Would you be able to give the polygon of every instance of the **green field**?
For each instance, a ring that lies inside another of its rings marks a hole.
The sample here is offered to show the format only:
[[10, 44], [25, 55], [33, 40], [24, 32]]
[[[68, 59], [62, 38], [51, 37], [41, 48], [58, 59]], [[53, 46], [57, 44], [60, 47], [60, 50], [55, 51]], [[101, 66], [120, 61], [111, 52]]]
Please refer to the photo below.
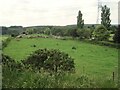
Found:
[[[34, 38], [32, 39], [22, 38], [18, 40], [17, 39], [13, 39], [3, 51], [3, 52], [11, 57], [17, 61], [19, 61], [23, 59], [27, 58], [28, 55], [34, 51], [39, 49], [41, 48], [56, 49], [60, 49], [60, 50], [65, 52], [69, 54], [73, 59], [74, 57], [76, 69], [76, 75], [78, 75], [78, 76], [84, 73], [93, 76], [95, 76], [103, 78], [112, 77], [112, 73], [113, 71], [115, 72], [117, 71], [118, 55], [118, 51], [117, 49], [104, 46], [95, 45], [87, 43], [85, 43], [75, 40], [62, 40], [51, 38]], [[76, 47], [76, 50], [73, 50], [72, 48], [73, 46]], [[33, 45], [36, 45], [36, 47], [33, 47]]]

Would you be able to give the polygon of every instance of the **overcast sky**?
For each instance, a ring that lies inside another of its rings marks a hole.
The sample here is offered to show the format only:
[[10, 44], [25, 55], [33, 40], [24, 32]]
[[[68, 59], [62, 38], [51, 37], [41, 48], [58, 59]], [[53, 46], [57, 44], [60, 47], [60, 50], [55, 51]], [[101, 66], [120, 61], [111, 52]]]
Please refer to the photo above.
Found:
[[[81, 10], [83, 14], [83, 18], [85, 22], [85, 24], [92, 24], [96, 23], [97, 17], [97, 0], [0, 0], [0, 26], [6, 26], [17, 25], [28, 26], [45, 25], [63, 25], [76, 24], [77, 15], [79, 10]], [[120, 0], [101, 0], [103, 4], [107, 4], [111, 9], [111, 17], [110, 17], [112, 21], [111, 23], [115, 24], [118, 23], [118, 1]]]

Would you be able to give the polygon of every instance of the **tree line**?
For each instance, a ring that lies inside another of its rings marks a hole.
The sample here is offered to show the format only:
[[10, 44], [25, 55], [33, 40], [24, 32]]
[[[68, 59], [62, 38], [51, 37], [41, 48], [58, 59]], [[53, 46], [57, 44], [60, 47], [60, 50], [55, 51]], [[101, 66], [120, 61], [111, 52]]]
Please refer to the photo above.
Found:
[[81, 39], [85, 38], [89, 38], [94, 39], [100, 41], [108, 41], [110, 37], [110, 34], [116, 33], [115, 34], [113, 38], [113, 39], [115, 42], [118, 41], [118, 33], [117, 35], [118, 31], [117, 28], [112, 26], [111, 23], [110, 16], [111, 12], [110, 14], [110, 8], [109, 8], [105, 5], [104, 5], [101, 10], [102, 14], [101, 12], [101, 24], [96, 26], [97, 27], [93, 30], [88, 29], [84, 29], [84, 19], [82, 19], [83, 14], [82, 13], [81, 11], [78, 12], [77, 21], [77, 30], [74, 30], [73, 38], [74, 37], [79, 37]]

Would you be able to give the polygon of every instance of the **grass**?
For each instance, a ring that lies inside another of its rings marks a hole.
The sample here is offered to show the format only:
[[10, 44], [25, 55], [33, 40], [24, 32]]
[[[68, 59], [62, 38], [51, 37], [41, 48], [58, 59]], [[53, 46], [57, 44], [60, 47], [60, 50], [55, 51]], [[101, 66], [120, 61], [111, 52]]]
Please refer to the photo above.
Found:
[[[34, 38], [32, 39], [22, 38], [18, 41], [17, 39], [13, 39], [9, 44], [3, 51], [3, 52], [11, 57], [17, 61], [21, 61], [19, 60], [27, 58], [28, 55], [34, 51], [41, 48], [56, 49], [60, 49], [60, 50], [65, 52], [69, 54], [73, 59], [74, 57], [76, 69], [76, 76], [79, 76], [84, 73], [89, 75], [93, 77], [95, 76], [96, 77], [100, 80], [102, 78], [104, 79], [109, 77], [112, 78], [112, 73], [113, 71], [117, 71], [118, 55], [118, 51], [117, 49], [104, 46], [95, 45], [87, 43], [79, 42], [81, 41], [66, 40], [62, 40], [50, 38]], [[73, 50], [72, 48], [73, 46], [76, 47], [76, 50]], [[35, 43], [36, 47], [33, 47], [33, 46]]]
[[16, 70], [9, 70], [9, 69], [4, 67], [3, 70], [4, 68], [3, 72], [4, 70], [3, 76], [4, 74], [3, 83], [3, 88], [22, 88], [20, 87], [25, 88], [103, 88], [101, 87], [106, 88], [115, 88], [116, 86], [116, 85], [112, 80], [108, 78], [106, 79], [96, 80], [87, 76], [88, 75], [79, 75], [77, 78], [76, 76], [72, 74], [68, 74], [60, 75], [56, 77], [55, 75], [49, 75], [49, 73], [45, 72], [35, 72], [32, 70], [29, 71], [29, 70], [24, 69], [24, 70], [20, 72]]
[[3, 41], [7, 39], [9, 36], [7, 35], [0, 35], [0, 41], [2, 41], [3, 39]]

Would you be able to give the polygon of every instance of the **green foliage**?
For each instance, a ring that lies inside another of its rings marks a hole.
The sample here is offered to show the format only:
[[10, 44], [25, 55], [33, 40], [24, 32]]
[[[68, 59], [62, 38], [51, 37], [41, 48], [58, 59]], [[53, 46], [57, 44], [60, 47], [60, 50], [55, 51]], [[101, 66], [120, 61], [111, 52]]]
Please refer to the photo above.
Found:
[[[48, 28], [49, 29], [45, 30], [44, 34], [49, 35], [51, 34], [51, 30]], [[51, 28], [52, 28], [52, 27], [51, 26]]]
[[2, 35], [7, 34], [8, 34], [8, 28], [6, 27], [2, 27]]
[[8, 35], [12, 35], [16, 36], [23, 32], [24, 30], [25, 29], [21, 26], [12, 26], [8, 27], [7, 35], [8, 33]]
[[11, 37], [15, 37], [19, 35], [18, 33], [13, 33], [12, 32]]
[[15, 60], [10, 57], [6, 55], [2, 54], [2, 62], [3, 74], [7, 72], [5, 71], [6, 67], [8, 72], [9, 69], [9, 71], [20, 70], [22, 66], [21, 63], [17, 63]]
[[81, 74], [78, 76], [73, 75], [75, 74], [66, 73], [58, 75], [57, 76], [53, 73], [52, 75], [45, 71], [41, 69], [40, 71], [36, 70], [36, 72], [30, 68], [32, 67], [27, 68], [25, 67], [20, 63], [16, 63], [13, 59], [8, 56], [2, 54], [2, 62], [3, 60], [2, 67], [3, 70], [2, 75], [3, 75], [2, 82], [2, 88], [111, 88], [116, 88], [117, 86], [117, 81], [113, 81], [111, 77], [101, 78], [91, 77], [85, 74]]
[[72, 32], [75, 28], [74, 27], [64, 26], [55, 26], [51, 28], [51, 34], [57, 36], [71, 36], [71, 30]]
[[78, 29], [77, 32], [79, 39], [83, 39], [84, 37], [84, 30], [82, 29]]
[[48, 73], [43, 71], [39, 72], [35, 72], [28, 69], [24, 68], [24, 71], [18, 71], [17, 69], [13, 71], [10, 71], [9, 68], [4, 68], [2, 84], [2, 88], [115, 88], [117, 87], [117, 83], [113, 82], [111, 78], [107, 78], [105, 79], [106, 78], [92, 79], [94, 78], [87, 75], [81, 75], [77, 76], [77, 77], [71, 74], [66, 74], [59, 76], [61, 75], [57, 76], [58, 83], [57, 81], [57, 84], [55, 79], [56, 77], [55, 75], [51, 75]]
[[67, 55], [69, 54], [65, 54], [65, 53], [58, 50], [50, 50], [44, 49], [40, 49], [36, 51], [25, 60], [22, 62], [25, 64], [30, 65], [34, 68], [40, 69], [42, 68], [46, 70], [56, 72], [60, 72], [64, 71], [73, 72], [75, 70], [74, 63], [73, 59], [69, 56]]
[[64, 34], [63, 30], [65, 30], [63, 28], [59, 27], [53, 27], [51, 31], [52, 35], [59, 36], [63, 36]]
[[30, 34], [34, 34], [34, 29], [28, 29], [27, 28], [26, 33]]
[[88, 28], [84, 29], [78, 29], [77, 32], [79, 39], [90, 39], [92, 36], [92, 30]]
[[111, 24], [110, 15], [110, 7], [109, 9], [106, 5], [102, 7], [101, 20], [101, 24], [105, 26], [109, 31], [111, 26], [110, 22]]
[[115, 43], [120, 43], [120, 26], [119, 24], [118, 28], [115, 33], [113, 39]]
[[92, 30], [88, 28], [89, 29], [85, 29], [84, 34], [84, 38], [89, 39], [92, 37]]
[[105, 39], [105, 41], [109, 39], [110, 35], [109, 31], [102, 25], [98, 25], [93, 33], [95, 40], [102, 41], [104, 41]]
[[3, 50], [6, 46], [7, 48], [7, 46], [11, 40], [10, 36], [9, 38], [8, 38], [4, 40], [2, 40], [2, 48]]
[[111, 27], [111, 34], [115, 34], [116, 30], [117, 30], [117, 26], [113, 25]]
[[3, 65], [12, 66], [10, 65], [16, 62], [13, 60], [13, 59], [6, 55], [2, 54], [2, 63]]
[[115, 48], [117, 49], [120, 48], [120, 44], [117, 44], [112, 42], [106, 41], [102, 41], [90, 40], [85, 40], [82, 42], [90, 43], [96, 45], [105, 46]]
[[82, 20], [82, 15], [81, 11], [78, 12], [77, 21], [77, 27], [79, 28], [83, 28], [84, 24], [84, 20]]
[[73, 38], [78, 37], [77, 29], [72, 29], [74, 30], [70, 30], [70, 34]]

